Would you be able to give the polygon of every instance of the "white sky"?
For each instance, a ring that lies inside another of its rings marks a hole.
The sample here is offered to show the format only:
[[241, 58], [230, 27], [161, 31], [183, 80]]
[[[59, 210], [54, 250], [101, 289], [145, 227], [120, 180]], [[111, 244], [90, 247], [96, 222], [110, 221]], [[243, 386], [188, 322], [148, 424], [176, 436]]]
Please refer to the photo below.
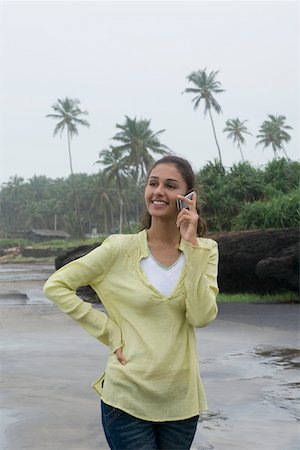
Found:
[[222, 131], [226, 120], [231, 118], [248, 119], [247, 126], [254, 136], [249, 136], [244, 151], [245, 157], [255, 165], [263, 165], [273, 157], [271, 148], [254, 147], [259, 127], [268, 114], [283, 114], [293, 129], [287, 151], [291, 159], [298, 159], [297, 144], [297, 128], [299, 121], [299, 48], [299, 29], [296, 22], [299, 17], [299, 3], [292, 1], [177, 1], [108, 1], [60, 1], [54, 2], [0, 1], [1, 75], [0, 184], [15, 175], [29, 178], [35, 175], [46, 175], [53, 178], [69, 176], [66, 136], [53, 138], [54, 120], [45, 117], [58, 98], [68, 97], [81, 99], [81, 108], [89, 111], [90, 129], [80, 128], [72, 143], [73, 160], [75, 172], [95, 173], [99, 168], [95, 163], [100, 151], [113, 142], [109, 140], [116, 132], [115, 123], [124, 123], [124, 116], [151, 119], [151, 130], [167, 129], [160, 140], [174, 151], [190, 160], [196, 170], [218, 155], [208, 115], [204, 120], [202, 106], [194, 112], [191, 94], [180, 94], [189, 85], [186, 78], [191, 72], [201, 69], [220, 70], [218, 78], [226, 92], [216, 97], [223, 109], [223, 114], [214, 118], [225, 166], [230, 166], [241, 159], [239, 153]]

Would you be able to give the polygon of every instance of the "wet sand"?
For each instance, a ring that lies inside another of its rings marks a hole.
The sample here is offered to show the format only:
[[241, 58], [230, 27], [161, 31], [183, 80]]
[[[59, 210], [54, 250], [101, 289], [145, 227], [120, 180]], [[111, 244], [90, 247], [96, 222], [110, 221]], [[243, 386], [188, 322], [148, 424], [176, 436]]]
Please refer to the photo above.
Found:
[[[90, 384], [104, 372], [108, 351], [106, 347], [90, 336], [68, 317], [61, 313], [48, 301], [41, 297], [41, 287], [48, 268], [43, 268], [41, 276], [20, 277], [16, 282], [14, 275], [9, 284], [0, 272], [0, 323], [2, 388], [1, 392], [0, 449], [7, 450], [108, 450], [100, 424], [99, 397]], [[218, 319], [206, 328], [197, 330], [200, 367], [208, 398], [209, 410], [201, 417], [192, 449], [205, 450], [300, 450], [300, 425], [299, 419], [299, 378], [296, 370], [300, 364], [299, 341], [299, 305], [240, 305], [221, 305]], [[27, 295], [27, 299], [13, 295], [9, 298], [3, 294], [9, 290], [16, 295], [16, 290]]]

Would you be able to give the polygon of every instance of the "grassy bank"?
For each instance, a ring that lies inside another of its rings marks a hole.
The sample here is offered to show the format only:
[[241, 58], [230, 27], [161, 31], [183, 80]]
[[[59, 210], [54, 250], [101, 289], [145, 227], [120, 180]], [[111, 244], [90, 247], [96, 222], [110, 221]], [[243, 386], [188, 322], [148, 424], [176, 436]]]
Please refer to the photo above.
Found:
[[91, 245], [97, 243], [101, 243], [105, 237], [101, 237], [93, 238], [82, 240], [63, 240], [61, 239], [35, 243], [29, 241], [24, 239], [0, 239], [0, 251], [3, 250], [15, 247], [23, 248], [44, 249], [63, 251], [66, 251], [72, 248], [78, 247], [84, 245]]
[[23, 239], [4, 239], [0, 240], [0, 264], [11, 263], [33, 263], [37, 264], [50, 263], [54, 262], [55, 257], [61, 253], [66, 252], [71, 249], [86, 245], [100, 244], [104, 239], [104, 237], [99, 237], [83, 240], [54, 240], [36, 243], [31, 242]]
[[220, 293], [218, 297], [218, 303], [252, 303], [271, 304], [275, 303], [279, 304], [290, 303], [299, 303], [299, 294], [296, 292], [285, 292], [283, 293], [266, 294], [244, 293], [230, 294]]

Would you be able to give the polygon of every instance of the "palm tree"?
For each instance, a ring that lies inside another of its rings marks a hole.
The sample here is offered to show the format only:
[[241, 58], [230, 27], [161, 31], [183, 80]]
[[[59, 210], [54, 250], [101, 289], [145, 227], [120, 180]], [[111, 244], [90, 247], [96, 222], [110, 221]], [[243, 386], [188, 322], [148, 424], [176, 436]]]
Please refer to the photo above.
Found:
[[260, 139], [256, 145], [263, 144], [265, 148], [271, 145], [273, 150], [275, 159], [278, 159], [278, 151], [283, 151], [285, 155], [287, 160], [289, 159], [283, 143], [290, 141], [291, 137], [286, 131], [293, 128], [285, 123], [286, 117], [282, 115], [275, 115], [268, 114], [269, 120], [265, 120], [262, 124], [259, 130], [259, 134], [256, 137]]
[[150, 128], [150, 120], [143, 119], [137, 120], [136, 118], [132, 119], [125, 115], [126, 120], [124, 124], [116, 124], [116, 128], [120, 130], [112, 139], [121, 142], [121, 145], [114, 147], [118, 150], [129, 153], [124, 157], [124, 163], [129, 168], [134, 166], [137, 173], [141, 173], [142, 177], [147, 173], [154, 160], [151, 153], [162, 155], [167, 154], [168, 147], [160, 143], [158, 136], [166, 130], [160, 130], [154, 133]]
[[54, 130], [54, 137], [60, 132], [60, 136], [62, 136], [63, 131], [67, 129], [67, 136], [69, 160], [72, 184], [75, 212], [79, 229], [78, 228], [79, 235], [83, 236], [82, 224], [81, 223], [75, 184], [73, 167], [71, 149], [71, 140], [74, 135], [78, 135], [78, 125], [89, 127], [89, 122], [79, 117], [84, 115], [88, 115], [88, 111], [82, 111], [79, 107], [80, 102], [77, 98], [73, 99], [67, 97], [63, 99], [58, 99], [56, 103], [51, 106], [54, 111], [54, 114], [49, 114], [45, 117], [49, 117], [58, 120]]
[[230, 119], [226, 121], [226, 126], [223, 131], [228, 133], [227, 138], [232, 138], [234, 143], [236, 142], [241, 154], [242, 160], [244, 162], [245, 162], [244, 157], [242, 150], [242, 145], [246, 144], [245, 143], [245, 139], [243, 135], [243, 134], [247, 134], [251, 135], [251, 134], [247, 129], [245, 122], [247, 122], [247, 120], [242, 121], [242, 122], [237, 118], [235, 119]]
[[93, 177], [93, 184], [91, 187], [92, 197], [90, 206], [99, 218], [100, 227], [104, 232], [105, 236], [109, 234], [108, 224], [108, 220], [110, 217], [110, 228], [114, 229], [114, 213], [115, 199], [117, 198], [115, 186], [110, 182], [106, 173], [100, 171], [95, 175]]
[[204, 115], [205, 117], [208, 111], [210, 118], [213, 130], [214, 138], [217, 146], [219, 157], [220, 162], [223, 167], [221, 153], [219, 145], [216, 134], [214, 122], [212, 116], [211, 110], [213, 110], [219, 115], [222, 111], [221, 106], [214, 97], [213, 94], [218, 94], [225, 91], [221, 88], [221, 84], [216, 78], [219, 72], [220, 71], [211, 71], [208, 75], [206, 72], [206, 67], [204, 70], [200, 70], [192, 72], [191, 74], [187, 76], [188, 81], [194, 84], [195, 87], [191, 88], [186, 88], [183, 92], [196, 94], [192, 101], [194, 104], [194, 109], [197, 109], [199, 105], [202, 100], [204, 101]]
[[123, 218], [124, 194], [123, 190], [126, 180], [124, 174], [125, 174], [127, 165], [123, 156], [123, 151], [119, 148], [111, 146], [109, 147], [111, 148], [102, 150], [99, 154], [99, 159], [95, 162], [104, 166], [103, 173], [107, 174], [108, 180], [114, 180], [116, 183], [120, 203], [119, 216], [119, 233], [122, 233], [123, 227]]

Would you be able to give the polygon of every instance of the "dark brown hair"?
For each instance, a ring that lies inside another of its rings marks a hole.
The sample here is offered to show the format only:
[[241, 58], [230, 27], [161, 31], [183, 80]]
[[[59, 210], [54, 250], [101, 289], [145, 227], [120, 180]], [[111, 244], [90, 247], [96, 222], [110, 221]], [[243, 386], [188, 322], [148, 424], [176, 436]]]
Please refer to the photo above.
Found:
[[[146, 180], [147, 181], [152, 170], [157, 166], [161, 164], [173, 164], [181, 175], [185, 182], [187, 186], [187, 192], [194, 190], [196, 191], [196, 180], [195, 175], [191, 166], [189, 162], [185, 159], [177, 156], [171, 155], [167, 155], [156, 161], [151, 168], [148, 173]], [[197, 205], [197, 212], [199, 216], [197, 230], [197, 236], [204, 236], [206, 229], [206, 225], [205, 221], [201, 217], [200, 210]], [[143, 215], [142, 214], [141, 223], [142, 225], [141, 230], [145, 229], [149, 229], [151, 225], [151, 216], [146, 209]]]

